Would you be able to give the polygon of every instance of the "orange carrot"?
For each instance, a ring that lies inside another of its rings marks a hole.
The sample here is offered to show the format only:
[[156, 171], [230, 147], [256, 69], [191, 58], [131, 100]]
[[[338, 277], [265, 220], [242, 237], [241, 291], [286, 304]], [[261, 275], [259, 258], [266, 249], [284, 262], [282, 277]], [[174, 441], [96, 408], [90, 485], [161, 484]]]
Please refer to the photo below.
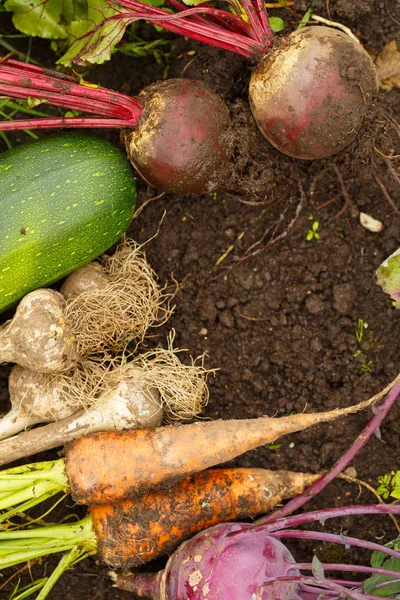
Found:
[[187, 478], [175, 485], [166, 489], [150, 491], [135, 499], [130, 499], [105, 505], [96, 505], [89, 508], [98, 544], [98, 552], [104, 562], [115, 567], [127, 567], [140, 565], [162, 555], [171, 553], [188, 537], [218, 523], [251, 517], [266, 513], [283, 500], [297, 495], [321, 476], [287, 471], [272, 471], [261, 469], [212, 469]]
[[72, 442], [66, 453], [66, 472], [73, 499], [80, 504], [102, 504], [140, 494], [148, 490], [170, 485], [189, 475], [228, 461], [247, 451], [272, 442], [282, 436], [359, 410], [367, 405], [368, 400], [355, 406], [322, 413], [299, 414], [280, 418], [263, 417], [255, 419], [216, 421], [163, 427], [153, 430], [138, 430], [98, 433], [80, 438]]

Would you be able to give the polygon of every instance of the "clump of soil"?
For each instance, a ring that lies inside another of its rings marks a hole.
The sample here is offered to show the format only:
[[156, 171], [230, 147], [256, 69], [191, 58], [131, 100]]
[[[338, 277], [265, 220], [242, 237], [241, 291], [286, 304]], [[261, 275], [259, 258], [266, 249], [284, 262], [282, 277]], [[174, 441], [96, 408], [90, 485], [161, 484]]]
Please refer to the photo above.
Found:
[[[176, 310], [169, 322], [155, 332], [150, 344], [164, 343], [169, 329], [176, 329], [176, 346], [189, 349], [193, 357], [207, 352], [206, 367], [220, 369], [209, 381], [210, 399], [204, 414], [214, 419], [281, 415], [304, 410], [322, 411], [351, 404], [374, 395], [399, 373], [400, 313], [375, 283], [375, 269], [400, 243], [400, 201], [393, 161], [384, 158], [396, 152], [398, 92], [385, 93], [378, 101], [387, 107], [367, 123], [365, 136], [335, 158], [324, 161], [298, 161], [284, 156], [270, 146], [254, 125], [247, 102], [248, 63], [244, 59], [184, 39], [173, 43], [173, 55], [169, 75], [202, 79], [228, 100], [238, 141], [234, 151], [234, 169], [225, 189], [213, 195], [182, 197], [158, 194], [139, 181], [139, 205], [148, 202], [133, 223], [128, 234], [141, 244], [160, 231], [146, 246], [147, 258], [163, 284], [171, 281], [171, 273], [180, 284], [175, 298]], [[370, 414], [359, 414], [285, 438], [277, 445], [252, 452], [232, 463], [238, 466], [278, 468], [316, 472], [330, 467], [370, 419]], [[349, 25], [365, 44], [377, 52], [398, 33], [396, 2], [331, 0], [316, 0], [314, 12]], [[135, 600], [131, 594], [113, 589], [106, 570], [91, 557], [61, 578], [49, 598], [69, 600], [79, 595], [80, 600]], [[398, 429], [400, 408], [397, 404], [382, 426], [382, 441], [375, 437], [353, 462], [358, 477], [376, 488], [378, 475], [400, 468]], [[115, 54], [111, 63], [95, 69], [90, 77], [104, 85], [136, 95], [145, 85], [162, 78], [162, 68], [149, 58], [141, 61]], [[389, 517], [360, 518], [328, 522], [330, 531], [387, 542], [398, 535]], [[325, 562], [352, 561], [368, 564], [369, 554], [334, 546], [293, 541], [288, 545], [297, 559], [309, 562], [313, 553]], [[377, 502], [366, 489], [338, 480], [306, 508]], [[360, 210], [383, 222], [381, 233], [370, 233], [359, 224]], [[1, 368], [0, 403], [5, 412], [8, 407], [6, 386], [9, 367]], [[34, 568], [37, 576], [55, 567], [55, 557]], [[68, 502], [58, 511], [59, 518], [76, 509]], [[294, 8], [301, 15], [308, 7], [307, 1], [299, 0]], [[306, 239], [316, 221], [319, 238]], [[109, 137], [118, 143], [118, 132], [109, 132]], [[40, 459], [56, 456], [50, 452]]]

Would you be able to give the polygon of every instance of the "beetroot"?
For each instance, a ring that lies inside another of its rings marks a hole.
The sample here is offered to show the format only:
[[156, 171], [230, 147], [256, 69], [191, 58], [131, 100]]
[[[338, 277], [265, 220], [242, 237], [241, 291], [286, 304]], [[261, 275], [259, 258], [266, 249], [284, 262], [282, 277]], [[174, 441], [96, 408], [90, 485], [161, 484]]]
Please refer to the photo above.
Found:
[[249, 90], [250, 104], [254, 117], [264, 136], [279, 150], [288, 155], [304, 159], [324, 158], [337, 152], [349, 144], [357, 135], [368, 108], [367, 100], [376, 89], [377, 84], [373, 63], [364, 49], [345, 33], [326, 27], [319, 26], [297, 30], [288, 37], [287, 42], [279, 45], [258, 64], [251, 77]]
[[137, 128], [123, 130], [122, 134], [130, 160], [142, 177], [153, 186], [167, 192], [192, 193], [201, 193], [214, 191], [226, 177], [229, 164], [229, 125], [230, 121], [229, 112], [224, 102], [203, 83], [199, 81], [180, 79], [173, 79], [151, 85], [141, 92], [138, 98], [145, 107]]
[[227, 176], [230, 162], [230, 115], [225, 103], [201, 81], [178, 79], [156, 83], [143, 90], [137, 99], [103, 88], [94, 88], [81, 84], [77, 78], [6, 58], [0, 64], [0, 94], [19, 99], [37, 98], [49, 104], [102, 116], [39, 118], [30, 118], [22, 120], [0, 121], [0, 130], [14, 130], [32, 128], [59, 128], [80, 127], [102, 128], [119, 127], [129, 158], [138, 171], [149, 184], [163, 191], [183, 194], [212, 192], [224, 182]]

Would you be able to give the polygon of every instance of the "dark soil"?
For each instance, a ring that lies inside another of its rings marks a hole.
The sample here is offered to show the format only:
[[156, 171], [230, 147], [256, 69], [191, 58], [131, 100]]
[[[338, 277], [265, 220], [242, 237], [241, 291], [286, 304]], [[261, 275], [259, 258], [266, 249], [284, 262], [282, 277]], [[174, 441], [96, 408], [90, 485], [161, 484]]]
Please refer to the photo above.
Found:
[[[130, 234], [141, 243], [158, 233], [147, 245], [147, 257], [163, 283], [172, 281], [172, 276], [180, 283], [173, 317], [151, 342], [165, 344], [167, 332], [176, 330], [175, 346], [187, 349], [192, 356], [207, 354], [206, 365], [219, 370], [210, 380], [210, 401], [204, 415], [214, 419], [284, 415], [302, 411], [320, 411], [354, 404], [382, 390], [399, 372], [400, 313], [375, 283], [375, 269], [400, 243], [400, 198], [388, 164], [372, 149], [399, 154], [393, 127], [388, 116], [369, 120], [363, 140], [331, 161], [309, 162], [285, 158], [265, 141], [254, 125], [245, 95], [250, 65], [243, 59], [181, 39], [173, 44], [169, 75], [202, 79], [229, 101], [238, 142], [234, 155], [234, 168], [226, 189], [214, 195], [183, 198], [171, 195], [158, 196], [154, 190], [139, 182], [139, 206], [149, 201], [132, 224]], [[372, 413], [368, 411], [282, 439], [279, 444], [250, 453], [231, 464], [316, 472], [330, 467], [363, 428]], [[352, 28], [366, 46], [377, 53], [399, 33], [400, 12], [396, 0], [316, 0], [314, 13], [337, 20]], [[399, 424], [400, 406], [396, 405], [383, 425], [380, 440], [375, 436], [354, 461], [357, 477], [376, 488], [378, 476], [400, 468]], [[129, 599], [133, 595], [113, 589], [105, 568], [91, 557], [63, 576], [49, 597], [59, 600]], [[137, 60], [116, 54], [112, 61], [90, 74], [91, 78], [126, 93], [137, 94], [142, 87], [162, 77], [164, 69], [149, 58]], [[398, 535], [390, 518], [337, 519], [327, 525], [331, 531], [386, 542]], [[364, 488], [338, 480], [308, 506], [324, 507], [376, 502], [376, 498]], [[368, 555], [329, 545], [293, 542], [289, 546], [299, 560], [310, 561], [314, 551], [322, 561], [352, 560], [368, 564]], [[381, 220], [384, 227], [380, 233], [370, 233], [359, 224], [359, 210]], [[383, 94], [378, 101], [399, 118], [399, 94], [395, 91]], [[6, 411], [8, 366], [1, 369], [0, 408]], [[51, 64], [52, 57], [44, 43], [36, 41], [39, 59]], [[318, 220], [320, 239], [305, 240], [313, 222]], [[36, 567], [35, 575], [47, 572], [56, 565], [53, 558]], [[302, 0], [295, 2], [297, 14], [303, 14], [309, 4]], [[363, 340], [355, 338], [362, 319]], [[60, 517], [73, 509], [71, 503], [63, 508]], [[0, 594], [5, 599], [12, 589], [9, 585]], [[388, 196], [399, 208], [397, 212], [389, 202]], [[117, 132], [108, 135], [118, 143]], [[49, 453], [41, 458], [55, 457]]]

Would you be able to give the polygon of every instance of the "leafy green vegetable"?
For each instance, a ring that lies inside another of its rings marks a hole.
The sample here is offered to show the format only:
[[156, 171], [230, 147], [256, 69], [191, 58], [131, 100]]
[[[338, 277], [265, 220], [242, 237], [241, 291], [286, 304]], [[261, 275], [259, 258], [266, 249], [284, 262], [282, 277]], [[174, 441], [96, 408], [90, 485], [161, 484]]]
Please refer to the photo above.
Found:
[[383, 291], [390, 295], [391, 298], [397, 302], [397, 306], [400, 306], [400, 248], [399, 248], [381, 264], [376, 271], [377, 283], [382, 287]]
[[285, 28], [285, 24], [283, 20], [279, 17], [269, 17], [269, 22], [272, 29], [274, 33], [277, 33], [281, 31]]
[[6, 0], [5, 7], [7, 11], [13, 12], [13, 23], [16, 28], [27, 35], [38, 36], [51, 39], [66, 39], [68, 35], [65, 18], [63, 12], [64, 3], [67, 7], [67, 12], [72, 10], [72, 4], [73, 0], [67, 0], [67, 2], [61, 2], [58, 0]]
[[[394, 598], [400, 598], [400, 581], [390, 576], [380, 575], [374, 574], [364, 582], [364, 590], [367, 594], [371, 594], [386, 597], [390, 596]], [[371, 563], [372, 567], [400, 572], [400, 560], [393, 557], [389, 557], [385, 554], [380, 552], [373, 552], [371, 559]], [[395, 551], [400, 551], [400, 536], [395, 540], [385, 545], [388, 547], [397, 550]], [[392, 581], [397, 581], [394, 583], [387, 583]]]
[[378, 481], [380, 484], [377, 489], [377, 493], [384, 499], [388, 499], [390, 495], [392, 498], [400, 499], [400, 470], [395, 473], [391, 473], [378, 477]]
[[[112, 8], [106, 0], [42, 0], [6, 0], [4, 5], [6, 10], [13, 13], [13, 25], [24, 34], [56, 40], [65, 40], [62, 47], [68, 47], [67, 51], [58, 62], [67, 66], [74, 64], [84, 65], [91, 64], [100, 64], [110, 59], [112, 52], [123, 36], [126, 28], [133, 19], [105, 20], [126, 11], [116, 6]], [[161, 6], [165, 0], [142, 0], [144, 4], [149, 4], [155, 6]], [[54, 47], [59, 48], [58, 44]]]
[[183, 0], [184, 4], [187, 6], [197, 6], [204, 3], [208, 2], [210, 0]]

